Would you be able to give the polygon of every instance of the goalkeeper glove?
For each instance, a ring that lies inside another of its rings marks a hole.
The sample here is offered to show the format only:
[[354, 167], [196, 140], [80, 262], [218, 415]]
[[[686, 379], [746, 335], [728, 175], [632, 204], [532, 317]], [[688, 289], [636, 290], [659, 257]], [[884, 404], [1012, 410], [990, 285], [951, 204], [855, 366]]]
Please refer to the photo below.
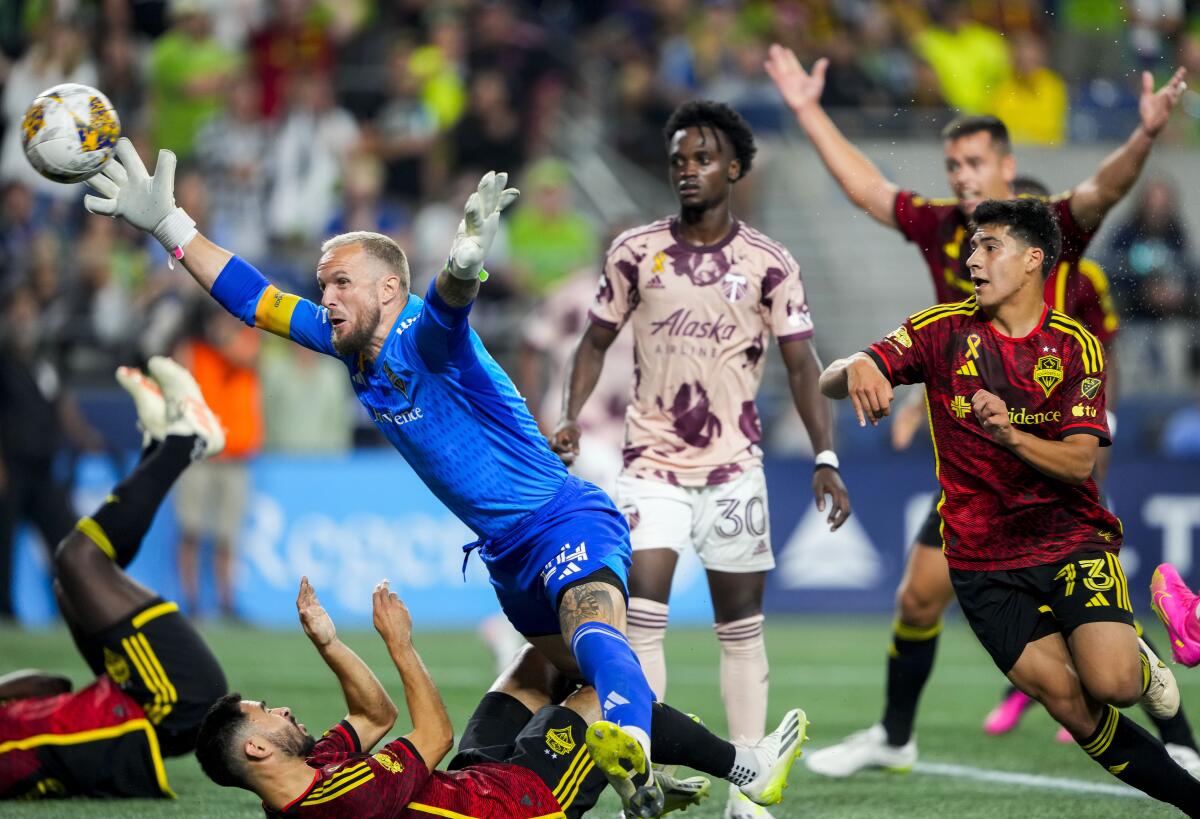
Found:
[[497, 233], [500, 213], [519, 196], [519, 189], [504, 187], [507, 182], [507, 173], [497, 173], [489, 171], [481, 180], [476, 191], [468, 199], [447, 262], [447, 269], [454, 277], [465, 280], [486, 280], [487, 274], [482, 271], [483, 263]]
[[160, 150], [154, 176], [150, 175], [133, 145], [127, 138], [120, 138], [115, 149], [115, 155], [100, 172], [86, 181], [100, 196], [88, 194], [84, 199], [85, 208], [91, 213], [121, 218], [136, 228], [151, 233], [175, 259], [183, 259], [185, 245], [198, 234], [195, 223], [182, 208], [176, 206], [173, 193], [176, 158], [173, 152], [166, 149]]

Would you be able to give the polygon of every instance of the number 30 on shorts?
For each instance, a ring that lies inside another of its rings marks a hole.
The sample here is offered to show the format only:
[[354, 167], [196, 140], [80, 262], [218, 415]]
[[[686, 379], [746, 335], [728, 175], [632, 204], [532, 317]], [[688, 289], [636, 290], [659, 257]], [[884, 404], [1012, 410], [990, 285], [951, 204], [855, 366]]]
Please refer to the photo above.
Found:
[[754, 537], [762, 537], [767, 530], [765, 503], [762, 497], [756, 496], [748, 500], [743, 508], [740, 499], [717, 499], [716, 503], [721, 511], [721, 518], [714, 528], [721, 537], [734, 538], [745, 532]]

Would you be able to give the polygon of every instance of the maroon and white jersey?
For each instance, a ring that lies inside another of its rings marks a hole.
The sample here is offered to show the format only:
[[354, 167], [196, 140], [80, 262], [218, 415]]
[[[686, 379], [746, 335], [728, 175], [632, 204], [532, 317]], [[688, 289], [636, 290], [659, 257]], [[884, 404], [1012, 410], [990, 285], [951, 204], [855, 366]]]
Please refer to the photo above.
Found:
[[785, 247], [739, 221], [722, 241], [710, 246], [690, 246], [679, 237], [676, 218], [668, 218], [622, 233], [610, 247], [589, 320], [616, 331], [633, 317], [635, 365], [630, 404], [626, 416], [624, 456], [627, 474], [688, 486], [716, 485], [761, 464], [761, 427], [754, 399], [762, 377], [769, 333], [782, 342], [812, 337], [813, 325], [798, 267]]

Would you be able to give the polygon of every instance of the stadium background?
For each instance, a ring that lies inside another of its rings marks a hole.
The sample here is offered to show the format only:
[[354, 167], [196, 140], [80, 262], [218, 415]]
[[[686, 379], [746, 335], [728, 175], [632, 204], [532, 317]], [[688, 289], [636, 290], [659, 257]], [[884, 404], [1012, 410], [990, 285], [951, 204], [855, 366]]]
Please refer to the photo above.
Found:
[[[82, 211], [82, 190], [38, 179], [20, 154], [15, 125], [35, 93], [65, 79], [96, 85], [109, 95], [143, 154], [169, 146], [182, 158], [176, 196], [209, 235], [251, 259], [284, 288], [311, 295], [317, 244], [333, 231], [367, 227], [394, 235], [410, 252], [418, 293], [440, 266], [466, 192], [484, 169], [508, 169], [523, 192], [472, 320], [539, 412], [547, 362], [531, 353], [526, 329], [542, 300], [575, 275], [588, 276], [612, 230], [672, 212], [659, 130], [675, 103], [698, 95], [731, 102], [755, 126], [761, 156], [738, 190], [737, 214], [787, 245], [802, 266], [825, 362], [859, 347], [932, 299], [919, 254], [847, 204], [783, 109], [760, 66], [767, 43], [794, 46], [806, 66], [821, 55], [833, 60], [823, 104], [890, 179], [928, 195], [946, 194], [937, 131], [956, 111], [1001, 112], [1014, 130], [1020, 167], [1060, 191], [1085, 178], [1137, 122], [1137, 71], [1152, 70], [1160, 82], [1179, 64], [1200, 79], [1200, 4], [1180, 0], [683, 2], [504, 2], [181, 0], [175, 2], [8, 0], [0, 6], [3, 141], [0, 154], [0, 293], [33, 292], [38, 309], [39, 349], [77, 399], [94, 434], [64, 438], [59, 473], [84, 509], [92, 505], [136, 446], [132, 409], [111, 383], [112, 369], [213, 335], [205, 296], [144, 237]], [[493, 609], [478, 562], [462, 578], [459, 545], [471, 539], [370, 429], [335, 362], [321, 362], [268, 338], [256, 357], [264, 431], [238, 547], [237, 623], [207, 627], [234, 683], [336, 717], [309, 658], [290, 630], [295, 576], [307, 571], [343, 626], [365, 626], [367, 591], [384, 574], [406, 595], [419, 626], [454, 638], [424, 640], [459, 722], [491, 673], [472, 627]], [[884, 429], [862, 432], [841, 415], [838, 444], [856, 515], [836, 536], [823, 531], [808, 495], [809, 447], [788, 400], [779, 362], [773, 356], [759, 401], [766, 426], [773, 541], [781, 562], [768, 592], [773, 716], [794, 700], [810, 709], [819, 745], [863, 726], [879, 703], [885, 623], [907, 544], [934, 486], [928, 441], [894, 454]], [[1088, 254], [1108, 269], [1122, 323], [1120, 425], [1109, 489], [1127, 530], [1126, 569], [1144, 606], [1149, 567], [1168, 558], [1198, 582], [1195, 547], [1200, 536], [1200, 299], [1189, 239], [1200, 232], [1200, 96], [1189, 90], [1133, 193], [1108, 219]], [[1051, 746], [1049, 724], [985, 747], [976, 726], [997, 690], [994, 672], [961, 625], [954, 625], [918, 721], [923, 759], [1106, 784], [1075, 751]], [[984, 815], [981, 801], [1013, 787], [933, 774], [903, 793], [882, 775], [835, 786], [796, 772], [825, 815]], [[23, 627], [0, 627], [2, 666], [49, 665], [79, 675], [82, 669], [54, 620], [38, 541], [25, 531], [19, 539], [14, 583]], [[704, 586], [694, 567], [680, 575], [671, 620], [697, 628], [672, 632], [672, 700], [710, 712], [716, 695], [716, 652]], [[1128, 815], [1110, 796], [1021, 788], [1021, 811], [1030, 815]], [[176, 526], [169, 509], [161, 514], [134, 574], [174, 596]], [[171, 772], [186, 800], [170, 809], [176, 816], [245, 808], [246, 802], [201, 786], [183, 760]], [[196, 614], [212, 617], [211, 582]], [[1181, 672], [1188, 703], [1200, 693]], [[168, 809], [120, 807], [112, 815]]]

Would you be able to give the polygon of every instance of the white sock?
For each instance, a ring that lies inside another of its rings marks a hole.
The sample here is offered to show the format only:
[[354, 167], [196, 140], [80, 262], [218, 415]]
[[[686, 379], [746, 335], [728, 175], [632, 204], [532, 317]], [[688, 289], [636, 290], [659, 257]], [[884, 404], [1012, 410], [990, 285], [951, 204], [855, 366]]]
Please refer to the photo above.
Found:
[[715, 625], [715, 631], [720, 642], [720, 686], [727, 716], [730, 741], [751, 746], [764, 737], [768, 692], [768, 664], [763, 636], [763, 615], [759, 614], [744, 619]]
[[757, 753], [750, 747], [740, 744], [735, 744], [735, 758], [733, 766], [726, 779], [734, 785], [740, 787], [752, 782], [762, 774], [761, 760]]
[[647, 682], [658, 700], [664, 700], [667, 680], [664, 645], [664, 639], [668, 621], [668, 605], [644, 598], [630, 597], [627, 618], [627, 634], [629, 642], [641, 665]]

